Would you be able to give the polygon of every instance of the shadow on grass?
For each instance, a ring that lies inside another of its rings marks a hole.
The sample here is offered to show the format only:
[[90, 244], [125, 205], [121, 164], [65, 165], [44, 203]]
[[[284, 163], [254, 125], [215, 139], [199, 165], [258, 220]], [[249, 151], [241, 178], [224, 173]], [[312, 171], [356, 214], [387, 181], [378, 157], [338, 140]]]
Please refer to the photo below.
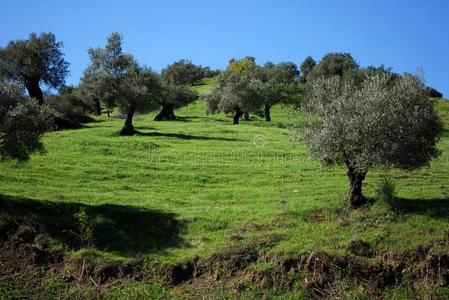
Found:
[[174, 214], [131, 206], [106, 204], [96, 206], [70, 202], [55, 202], [43, 200], [36, 200], [0, 195], [0, 225], [7, 220], [23, 224], [37, 225], [45, 233], [57, 240], [75, 249], [81, 246], [81, 241], [78, 235], [80, 226], [74, 216], [80, 209], [84, 209], [93, 227], [93, 244], [97, 249], [116, 252], [122, 255], [136, 255], [151, 252], [161, 251], [169, 247], [181, 246], [183, 242], [181, 236], [183, 225], [176, 219]]
[[449, 219], [449, 199], [439, 198], [441, 199], [413, 199], [395, 198], [395, 205], [401, 212], [418, 214], [427, 215], [436, 218], [440, 218]]
[[136, 135], [144, 136], [157, 137], [169, 137], [182, 139], [191, 140], [209, 140], [230, 141], [241, 141], [241, 140], [233, 138], [214, 137], [202, 136], [197, 136], [186, 134], [165, 133], [159, 132], [142, 132], [138, 131], [137, 130]]
[[195, 120], [202, 119], [206, 118], [205, 117], [193, 116], [176, 116], [175, 120], [172, 121], [189, 122], [191, 122]]
[[448, 138], [449, 136], [449, 129], [444, 129], [442, 133], [441, 134], [440, 138], [442, 139], [443, 138]]
[[140, 130], [156, 130], [156, 128], [155, 127], [143, 125], [144, 126], [135, 126], [135, 128], [137, 131]]

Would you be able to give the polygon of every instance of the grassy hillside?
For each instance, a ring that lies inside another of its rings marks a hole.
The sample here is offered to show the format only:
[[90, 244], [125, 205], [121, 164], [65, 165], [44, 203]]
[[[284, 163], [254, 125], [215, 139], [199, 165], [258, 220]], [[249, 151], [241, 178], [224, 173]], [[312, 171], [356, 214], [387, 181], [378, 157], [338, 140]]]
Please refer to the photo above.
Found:
[[[137, 257], [143, 257], [148, 263], [156, 265], [175, 264], [196, 256], [204, 258], [239, 245], [245, 245], [265, 239], [271, 239], [266, 252], [273, 256], [291, 257], [319, 250], [342, 254], [349, 252], [347, 245], [357, 239], [367, 243], [372, 251], [406, 251], [421, 246], [447, 251], [449, 245], [440, 241], [447, 241], [449, 229], [449, 102], [438, 101], [436, 106], [445, 122], [445, 132], [439, 144], [442, 154], [427, 167], [413, 172], [389, 171], [388, 175], [396, 184], [399, 212], [392, 212], [382, 201], [375, 201], [373, 205], [357, 210], [349, 210], [346, 206], [347, 180], [344, 167], [325, 168], [307, 158], [305, 146], [296, 144], [292, 139], [288, 126], [291, 121], [288, 108], [280, 105], [273, 108], [271, 124], [254, 114], [251, 121], [233, 125], [230, 117], [220, 114], [205, 117], [202, 99], [176, 112], [177, 122], [154, 122], [152, 114], [136, 116], [134, 124], [139, 133], [129, 138], [116, 135], [124, 120], [102, 117], [80, 129], [52, 132], [44, 137], [46, 155], [34, 155], [28, 163], [4, 162], [0, 164], [0, 189], [3, 220], [20, 217], [41, 223], [55, 240], [71, 239], [62, 232], [65, 222], [73, 217], [80, 205], [84, 207], [96, 229], [93, 240], [100, 254], [111, 260], [125, 261]], [[368, 173], [365, 183], [365, 194], [373, 200], [377, 200], [376, 191], [384, 181], [386, 171], [376, 170]], [[193, 88], [200, 93], [206, 92], [214, 82], [210, 81]], [[166, 292], [152, 286], [155, 297]]]

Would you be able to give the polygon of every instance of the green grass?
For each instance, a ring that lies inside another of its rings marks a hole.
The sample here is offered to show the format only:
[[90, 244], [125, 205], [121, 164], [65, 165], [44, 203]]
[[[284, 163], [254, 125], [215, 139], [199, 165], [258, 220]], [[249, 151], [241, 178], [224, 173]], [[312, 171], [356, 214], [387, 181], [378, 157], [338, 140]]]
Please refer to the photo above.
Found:
[[[196, 255], [203, 257], [237, 243], [243, 243], [263, 236], [276, 235], [280, 240], [270, 251], [288, 256], [316, 250], [343, 251], [352, 239], [361, 239], [370, 243], [375, 250], [407, 250], [419, 245], [435, 245], [448, 235], [449, 176], [449, 102], [438, 101], [436, 106], [445, 122], [445, 132], [439, 144], [442, 154], [427, 167], [413, 172], [394, 170], [388, 173], [395, 183], [401, 203], [409, 209], [397, 216], [377, 201], [373, 206], [355, 210], [345, 210], [343, 205], [348, 185], [344, 167], [325, 168], [308, 158], [305, 146], [295, 143], [288, 128], [289, 120], [288, 107], [278, 105], [273, 108], [271, 124], [254, 114], [251, 121], [232, 126], [231, 117], [220, 114], [205, 117], [202, 99], [175, 112], [181, 119], [171, 122], [153, 122], [154, 114], [137, 115], [133, 123], [140, 134], [130, 137], [117, 136], [124, 120], [102, 117], [80, 129], [47, 133], [44, 138], [47, 155], [34, 155], [28, 163], [4, 162], [0, 164], [0, 194], [10, 196], [2, 200], [4, 204], [17, 202], [17, 212], [48, 220], [48, 227], [56, 226], [62, 217], [70, 219], [74, 212], [73, 203], [83, 203], [92, 217], [92, 222], [101, 227], [113, 237], [118, 232], [120, 246], [106, 241], [107, 237], [93, 236], [99, 249], [119, 259], [140, 256], [162, 263], [178, 262]], [[374, 199], [385, 174], [381, 169], [368, 172], [364, 187], [365, 194]], [[200, 93], [205, 93], [214, 82], [210, 80], [193, 88]], [[67, 209], [67, 213], [58, 215], [59, 208]]]

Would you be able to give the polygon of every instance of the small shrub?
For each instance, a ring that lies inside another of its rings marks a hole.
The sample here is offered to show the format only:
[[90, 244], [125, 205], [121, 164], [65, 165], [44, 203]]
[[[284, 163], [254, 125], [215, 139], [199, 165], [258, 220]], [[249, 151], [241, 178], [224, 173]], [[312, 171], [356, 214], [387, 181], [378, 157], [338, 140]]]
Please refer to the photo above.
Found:
[[397, 210], [400, 208], [399, 207], [396, 196], [396, 187], [392, 180], [388, 178], [385, 178], [383, 183], [377, 190], [377, 196], [380, 201], [386, 205], [389, 209], [393, 210]]
[[54, 112], [54, 114], [60, 122], [55, 122], [59, 129], [70, 128], [75, 128], [79, 126], [79, 124], [91, 122], [92, 120], [87, 114], [89, 107], [78, 97], [74, 95], [70, 94], [64, 94], [62, 95], [55, 95], [50, 97], [47, 102], [49, 106]]
[[80, 232], [79, 236], [83, 247], [90, 248], [92, 245], [93, 241], [93, 237], [94, 227], [92, 222], [86, 212], [84, 208], [80, 208], [78, 212], [74, 214], [75, 220], [77, 221], [79, 228]]

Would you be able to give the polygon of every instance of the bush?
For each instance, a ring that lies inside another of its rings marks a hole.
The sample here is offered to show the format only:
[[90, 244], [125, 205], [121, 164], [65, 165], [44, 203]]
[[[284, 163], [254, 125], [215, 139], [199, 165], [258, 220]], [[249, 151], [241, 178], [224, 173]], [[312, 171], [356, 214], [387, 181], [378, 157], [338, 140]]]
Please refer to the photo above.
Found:
[[429, 97], [438, 98], [443, 98], [443, 94], [434, 88], [430, 87], [427, 87], [426, 90], [429, 96]]
[[80, 208], [78, 212], [74, 214], [74, 218], [75, 218], [78, 224], [80, 232], [79, 236], [83, 247], [85, 248], [89, 248], [92, 246], [93, 242], [93, 238], [94, 226], [91, 219], [89, 217], [86, 212], [84, 208]]
[[55, 121], [55, 125], [59, 128], [68, 128], [79, 127], [81, 123], [87, 123], [93, 120], [86, 114], [90, 109], [79, 97], [73, 94], [63, 94], [61, 95], [56, 95], [49, 97], [47, 102], [49, 106], [53, 111], [56, 118]]
[[23, 87], [13, 83], [0, 81], [0, 160], [7, 159], [27, 160], [33, 152], [44, 152], [44, 147], [41, 141], [42, 135], [49, 129], [52, 122], [52, 118], [47, 107], [39, 105], [37, 101], [23, 96]]
[[377, 196], [380, 201], [386, 205], [389, 209], [394, 210], [398, 210], [399, 206], [396, 200], [396, 187], [392, 180], [386, 177], [384, 180], [383, 184], [377, 189]]

